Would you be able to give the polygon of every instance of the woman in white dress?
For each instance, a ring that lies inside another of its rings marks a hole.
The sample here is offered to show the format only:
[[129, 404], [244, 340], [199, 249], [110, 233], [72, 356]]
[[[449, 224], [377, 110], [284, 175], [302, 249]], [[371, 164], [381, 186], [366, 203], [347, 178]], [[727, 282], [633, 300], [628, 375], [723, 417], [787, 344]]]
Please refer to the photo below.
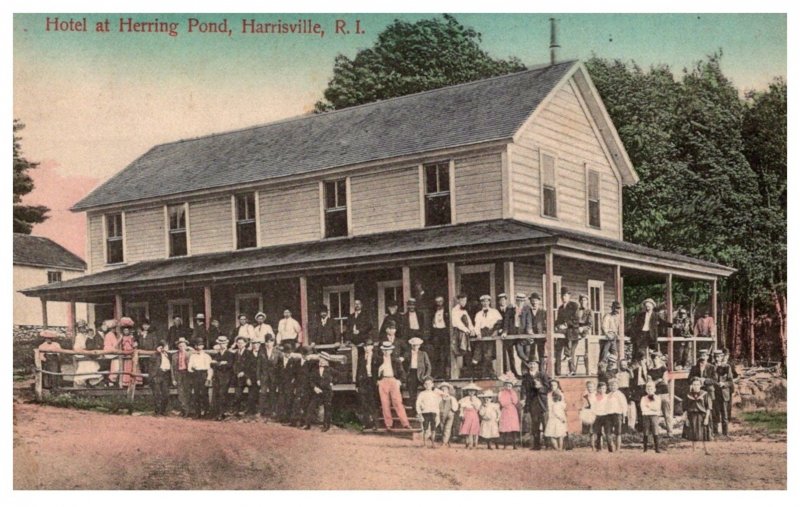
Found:
[[[102, 380], [102, 375], [90, 375], [100, 370], [100, 364], [90, 356], [76, 355], [74, 357], [76, 365], [74, 383], [75, 386], [84, 386], [93, 387]], [[88, 334], [87, 324], [85, 320], [78, 320], [76, 323], [76, 331], [74, 343], [74, 351], [85, 351]]]

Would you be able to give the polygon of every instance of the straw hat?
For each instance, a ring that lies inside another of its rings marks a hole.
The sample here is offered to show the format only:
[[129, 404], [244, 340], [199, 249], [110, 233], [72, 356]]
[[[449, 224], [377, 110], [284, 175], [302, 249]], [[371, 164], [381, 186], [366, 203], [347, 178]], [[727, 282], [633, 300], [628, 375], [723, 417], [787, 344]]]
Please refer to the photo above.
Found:
[[482, 392], [482, 393], [478, 395], [478, 397], [483, 398], [492, 398], [496, 395], [495, 394], [492, 389], [489, 389]]
[[473, 381], [462, 388], [462, 391], [473, 391], [477, 392], [481, 390], [479, 386], [477, 386]]
[[423, 344], [423, 340], [421, 338], [417, 337], [413, 337], [408, 341], [409, 345], [413, 346], [416, 345], [421, 345]]

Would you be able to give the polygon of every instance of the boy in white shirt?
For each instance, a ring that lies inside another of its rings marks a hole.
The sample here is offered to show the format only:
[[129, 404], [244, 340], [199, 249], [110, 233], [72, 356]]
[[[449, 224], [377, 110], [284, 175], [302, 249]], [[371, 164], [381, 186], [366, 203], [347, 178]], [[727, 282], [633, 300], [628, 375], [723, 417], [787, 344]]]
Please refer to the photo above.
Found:
[[617, 378], [611, 378], [608, 382], [608, 398], [606, 401], [606, 421], [605, 425], [606, 435], [609, 452], [618, 452], [621, 446], [621, 438], [623, 419], [627, 411], [628, 404], [625, 395], [619, 390]]
[[646, 395], [641, 398], [640, 403], [642, 418], [643, 444], [645, 453], [648, 449], [648, 435], [652, 434], [655, 452], [660, 454], [658, 435], [658, 419], [661, 413], [661, 397], [657, 393], [654, 381], [648, 381], [645, 386]]
[[441, 396], [439, 392], [433, 389], [434, 382], [432, 377], [426, 376], [423, 381], [424, 389], [417, 397], [415, 406], [417, 415], [421, 420], [423, 427], [423, 446], [426, 447], [430, 438], [431, 448], [434, 448], [435, 430], [439, 413]]
[[455, 415], [459, 410], [459, 401], [451, 393], [455, 391], [451, 385], [445, 382], [439, 385], [439, 389], [441, 396], [439, 404], [439, 423], [442, 428], [442, 438], [443, 446], [450, 447], [450, 441]]
[[209, 406], [208, 387], [210, 387], [213, 373], [211, 366], [211, 356], [204, 351], [205, 343], [203, 339], [199, 338], [195, 344], [195, 352], [189, 356], [188, 365], [187, 369], [191, 379], [192, 393], [191, 397], [193, 407], [194, 417], [199, 418], [209, 415]]

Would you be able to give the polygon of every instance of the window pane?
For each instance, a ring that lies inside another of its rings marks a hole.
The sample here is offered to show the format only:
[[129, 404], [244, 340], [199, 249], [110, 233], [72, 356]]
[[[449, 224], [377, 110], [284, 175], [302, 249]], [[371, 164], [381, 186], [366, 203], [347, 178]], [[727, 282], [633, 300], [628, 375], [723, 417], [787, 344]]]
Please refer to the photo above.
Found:
[[187, 249], [186, 234], [185, 230], [180, 232], [170, 232], [170, 256], [182, 256], [187, 255]]
[[593, 169], [588, 172], [588, 198], [591, 200], [599, 200], [599, 173]]
[[347, 236], [348, 231], [347, 228], [347, 213], [346, 208], [342, 210], [334, 211], [326, 211], [325, 216], [325, 236], [326, 238]]
[[121, 239], [109, 239], [107, 242], [107, 262], [110, 264], [119, 263], [123, 262], [123, 245]]
[[543, 187], [543, 206], [544, 204], [543, 215], [551, 217], [557, 217], [556, 196], [556, 192], [554, 188], [548, 187]]
[[106, 216], [107, 229], [107, 237], [111, 238], [118, 237], [122, 237], [122, 218], [121, 214], [115, 214]]
[[343, 291], [339, 293], [341, 309], [341, 314], [344, 319], [351, 313], [350, 304], [350, 291]]
[[336, 208], [336, 195], [335, 197], [336, 189], [336, 182], [324, 182], [324, 187], [325, 209]]
[[439, 178], [439, 191], [441, 192], [450, 190], [449, 173], [449, 164], [444, 164], [439, 164], [438, 174]]
[[346, 180], [343, 179], [336, 182], [336, 207], [343, 207], [347, 206], [346, 197]]
[[599, 228], [601, 226], [600, 217], [600, 205], [599, 201], [589, 201], [589, 222], [590, 226]]
[[450, 204], [450, 194], [446, 194], [439, 196], [426, 197], [426, 226], [446, 225], [451, 223]]
[[438, 190], [436, 173], [437, 173], [436, 165], [425, 165], [426, 191], [427, 194], [436, 193]]
[[244, 194], [236, 197], [236, 220], [249, 220], [255, 218], [255, 194]]
[[555, 178], [555, 158], [551, 156], [547, 155], [542, 155], [542, 162], [543, 166], [542, 171], [543, 185], [554, 187], [556, 183]]
[[254, 220], [251, 220], [237, 223], [237, 249], [257, 247], [256, 240], [256, 225]]

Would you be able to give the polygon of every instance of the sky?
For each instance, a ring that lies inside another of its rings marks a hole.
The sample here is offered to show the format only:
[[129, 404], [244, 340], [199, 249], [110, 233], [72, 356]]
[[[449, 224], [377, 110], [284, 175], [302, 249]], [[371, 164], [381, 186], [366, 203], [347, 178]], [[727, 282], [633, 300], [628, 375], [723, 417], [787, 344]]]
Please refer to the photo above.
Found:
[[[23, 155], [42, 164], [31, 173], [37, 188], [22, 201], [51, 207], [51, 219], [34, 227], [33, 234], [50, 237], [82, 257], [85, 249], [85, 214], [68, 212], [68, 207], [156, 144], [259, 124], [310, 112], [330, 79], [334, 57], [339, 53], [352, 57], [359, 49], [371, 46], [379, 32], [396, 18], [412, 21], [434, 16], [430, 14], [258, 14], [107, 14], [15, 14], [13, 30], [13, 115], [27, 125], [21, 133]], [[494, 57], [518, 56], [527, 66], [548, 62], [549, 17], [559, 18], [560, 59], [587, 59], [593, 55], [636, 62], [643, 66], [667, 63], [678, 76], [684, 68], [721, 48], [723, 70], [740, 90], [764, 88], [775, 76], [787, 76], [787, 20], [785, 14], [455, 14], [458, 20], [482, 33], [483, 47]], [[308, 21], [319, 24], [326, 34], [242, 34], [242, 19], [266, 23]], [[120, 32], [120, 20], [177, 23], [177, 34]], [[198, 32], [205, 23], [220, 23], [226, 19], [230, 33]], [[55, 17], [63, 24], [73, 20], [72, 31], [55, 30]], [[344, 21], [350, 34], [335, 34], [336, 19]], [[110, 33], [95, 31], [107, 18]], [[194, 18], [201, 24], [189, 33], [189, 18]], [[80, 22], [86, 19], [85, 31], [74, 31]], [[355, 33], [356, 19], [363, 33]]]

